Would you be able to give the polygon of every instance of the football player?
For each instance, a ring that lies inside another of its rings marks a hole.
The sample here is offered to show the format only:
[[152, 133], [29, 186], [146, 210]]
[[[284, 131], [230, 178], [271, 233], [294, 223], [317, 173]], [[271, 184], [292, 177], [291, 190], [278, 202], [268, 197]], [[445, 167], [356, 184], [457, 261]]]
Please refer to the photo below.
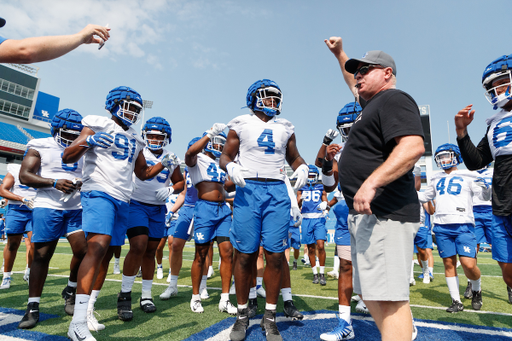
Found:
[[25, 314], [19, 324], [19, 328], [27, 329], [35, 327], [39, 319], [39, 303], [48, 271], [50, 261], [60, 238], [64, 236], [68, 239], [73, 254], [70, 266], [70, 274], [67, 287], [63, 290], [62, 295], [65, 300], [65, 312], [69, 315], [73, 315], [77, 282], [78, 269], [87, 249], [85, 235], [82, 229], [82, 208], [78, 189], [81, 183], [83, 161], [81, 159], [74, 163], [67, 164], [63, 162], [61, 158], [65, 148], [69, 146], [79, 135], [83, 127], [81, 123], [82, 117], [79, 113], [71, 109], [65, 109], [56, 113], [51, 123], [51, 137], [31, 140], [27, 145], [27, 151], [20, 170], [20, 182], [29, 187], [37, 188], [37, 195], [34, 200], [33, 219], [34, 226], [32, 240], [34, 251], [33, 267], [30, 275], [28, 304]]
[[[457, 165], [463, 162], [459, 148], [452, 144], [443, 144], [437, 148], [434, 156], [437, 166], [444, 171], [435, 174], [424, 192], [418, 192], [419, 202], [427, 202], [436, 198], [436, 209], [433, 220], [439, 254], [443, 261], [447, 283], [452, 300], [452, 304], [446, 311], [452, 313], [460, 312], [465, 308], [460, 301], [459, 284], [456, 267], [458, 254], [465, 274], [472, 285], [472, 308], [479, 311], [482, 305], [481, 280], [481, 274], [476, 262], [476, 249], [477, 245], [475, 236], [472, 231], [474, 224], [472, 197], [480, 193], [484, 199], [489, 199], [491, 194], [490, 186], [471, 172], [457, 169]], [[483, 186], [484, 190], [479, 189]]]
[[[140, 299], [140, 308], [146, 313], [151, 313], [157, 310], [152, 298], [151, 291], [155, 267], [155, 255], [157, 247], [165, 233], [165, 219], [166, 209], [165, 202], [172, 193], [181, 191], [184, 186], [184, 180], [178, 162], [168, 169], [164, 169], [156, 176], [144, 181], [134, 176], [134, 190], [131, 196], [127, 235], [130, 243], [130, 249], [124, 260], [121, 291], [118, 296], [117, 306], [119, 319], [126, 321], [132, 320], [133, 314], [131, 307], [131, 292], [138, 270], [142, 267], [142, 295]], [[172, 140], [172, 131], [168, 122], [163, 117], [153, 117], [146, 122], [142, 129], [142, 137], [146, 145], [142, 152], [148, 165], [155, 165], [165, 158], [174, 155], [164, 149]]]
[[[291, 204], [287, 192], [284, 170], [285, 160], [295, 171], [291, 178], [297, 178], [295, 189], [302, 188], [307, 182], [309, 168], [300, 155], [296, 146], [294, 127], [289, 121], [275, 117], [281, 112], [282, 92], [276, 83], [267, 79], [256, 81], [249, 87], [246, 98], [247, 107], [251, 110], [251, 114], [239, 116], [228, 123], [229, 131], [226, 144], [220, 160], [220, 167], [227, 171], [231, 179], [237, 186], [233, 212], [233, 221], [230, 238], [235, 250], [234, 271], [238, 309], [237, 318], [230, 335], [231, 340], [243, 340], [249, 323], [247, 302], [251, 281], [252, 264], [256, 261], [260, 244], [264, 247], [266, 262], [264, 280], [266, 291], [266, 303], [265, 312], [260, 325], [266, 330], [267, 338], [282, 340], [275, 321], [277, 300], [281, 286], [284, 257], [284, 251], [287, 247], [287, 237]], [[233, 162], [238, 154], [238, 163]]]
[[113, 253], [113, 247], [123, 245], [129, 218], [129, 203], [133, 190], [133, 172], [141, 180], [153, 178], [167, 167], [174, 169], [179, 160], [173, 155], [168, 155], [155, 165], [149, 167], [143, 154], [144, 142], [132, 126], [138, 119], [143, 107], [142, 99], [139, 93], [129, 87], [121, 86], [110, 91], [106, 100], [105, 107], [111, 117], [96, 116], [92, 115], [86, 117], [81, 121], [84, 127], [80, 135], [64, 152], [62, 159], [65, 164], [75, 163], [84, 155], [83, 178], [81, 200], [83, 211], [83, 229], [87, 234], [87, 252], [79, 268], [76, 300], [74, 314], [68, 330], [68, 337], [75, 341], [95, 341], [87, 324], [87, 311], [92, 290], [99, 292], [94, 282], [103, 283], [108, 269], [108, 265]]
[[[309, 165], [308, 180], [308, 184], [298, 190], [297, 195], [297, 200], [299, 204], [303, 218], [301, 228], [301, 241], [308, 246], [308, 253], [313, 275], [313, 284], [326, 285], [325, 272], [325, 264], [326, 256], [324, 244], [327, 239], [327, 230], [325, 225], [326, 221], [324, 211], [328, 209], [327, 195], [323, 188], [322, 184], [318, 183], [319, 173], [318, 168], [314, 165]], [[319, 274], [318, 272], [315, 259], [317, 252], [319, 261]]]
[[189, 306], [193, 312], [200, 313], [204, 312], [199, 291], [202, 274], [209, 264], [205, 262], [212, 241], [217, 240], [221, 262], [221, 267], [220, 271], [222, 284], [221, 298], [218, 306], [219, 311], [234, 315], [238, 312], [229, 300], [229, 291], [232, 272], [232, 263], [233, 247], [229, 238], [229, 231], [231, 227], [231, 210], [225, 202], [225, 187], [233, 187], [232, 181], [226, 181], [227, 175], [219, 166], [218, 161], [224, 147], [226, 136], [223, 132], [227, 125], [220, 123], [215, 123], [211, 129], [204, 133], [202, 138], [193, 144], [187, 151], [185, 155], [185, 162], [188, 167], [192, 183], [198, 191], [198, 198], [194, 211], [194, 227], [195, 255], [191, 270], [192, 282], [192, 298]]

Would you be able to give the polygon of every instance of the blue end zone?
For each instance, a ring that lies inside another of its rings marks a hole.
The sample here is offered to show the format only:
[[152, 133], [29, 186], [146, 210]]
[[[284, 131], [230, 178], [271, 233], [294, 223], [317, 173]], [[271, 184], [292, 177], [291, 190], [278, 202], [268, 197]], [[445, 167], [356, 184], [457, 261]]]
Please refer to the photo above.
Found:
[[[512, 335], [512, 329], [486, 327], [463, 324], [414, 319], [418, 332], [417, 341], [435, 341], [439, 340], [462, 341], [478, 341], [492, 338], [493, 341], [501, 341], [510, 340]], [[320, 334], [331, 331], [338, 326], [338, 322], [333, 311], [322, 310], [314, 312], [304, 312], [305, 317], [303, 321], [293, 321], [284, 317], [282, 313], [277, 313], [278, 327], [284, 340], [320, 340]], [[187, 341], [220, 340], [228, 339], [230, 329], [236, 319], [232, 316], [186, 339]], [[353, 314], [353, 325], [357, 340], [380, 340], [380, 334], [374, 322], [368, 315], [360, 314]], [[266, 340], [265, 335], [259, 325], [262, 314], [250, 320], [252, 321], [246, 335], [246, 341]]]
[[[43, 341], [62, 341], [69, 340], [65, 337], [45, 334], [40, 332], [19, 329], [17, 328], [19, 321], [26, 311], [6, 308], [0, 308], [0, 339], [3, 339], [4, 336], [16, 338], [24, 340]], [[59, 317], [58, 315], [54, 315], [41, 313], [40, 314], [39, 322], [49, 319]], [[14, 319], [18, 320], [15, 322], [7, 322]]]

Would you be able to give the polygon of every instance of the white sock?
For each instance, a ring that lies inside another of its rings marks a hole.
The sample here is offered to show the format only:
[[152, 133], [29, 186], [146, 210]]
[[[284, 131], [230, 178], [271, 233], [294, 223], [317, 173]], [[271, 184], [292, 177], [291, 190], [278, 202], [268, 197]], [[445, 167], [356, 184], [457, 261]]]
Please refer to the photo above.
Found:
[[89, 300], [88, 306], [87, 310], [90, 311], [94, 311], [94, 307], [95, 303], [97, 300], [100, 293], [100, 290], [92, 290]]
[[333, 271], [338, 272], [339, 272], [340, 260], [341, 259], [337, 256], [334, 256], [334, 260]]
[[268, 310], [270, 310], [275, 311], [276, 309], [276, 304], [274, 304], [266, 303], [265, 309]]
[[12, 273], [13, 272], [3, 272], [3, 276], [4, 278], [11, 277]]
[[283, 301], [287, 301], [292, 300], [292, 297], [291, 288], [281, 288], [281, 293], [283, 297]]
[[68, 284], [66, 284], [70, 287], [75, 288], [77, 287], [77, 282], [73, 282], [68, 279]]
[[324, 274], [325, 270], [325, 266], [320, 266], [319, 271], [320, 274]]
[[256, 280], [256, 285], [257, 287], [262, 285], [263, 279], [263, 277], [257, 277]]
[[454, 276], [456, 277], [446, 277], [446, 280], [450, 294], [451, 298], [456, 301], [460, 302], [460, 295], [458, 281], [458, 276]]
[[32, 302], [40, 303], [40, 297], [29, 297], [28, 302], [29, 303], [34, 303]]
[[213, 266], [209, 266], [209, 268], [208, 272], [213, 272]]
[[424, 261], [421, 261], [423, 272], [424, 276], [429, 275], [428, 262], [428, 260]]
[[144, 280], [143, 278], [142, 283], [142, 298], [152, 298], [152, 294], [151, 292], [153, 280]]
[[120, 258], [118, 258], [114, 257], [115, 261], [114, 263], [115, 265], [119, 265], [120, 263]]
[[207, 287], [206, 282], [207, 284], [207, 276], [205, 275], [203, 275], [202, 278], [200, 285], [200, 291]]
[[477, 292], [481, 290], [481, 278], [477, 279], [479, 280], [469, 280], [472, 286], [472, 291], [476, 291]]
[[434, 275], [433, 274], [433, 267], [428, 267], [429, 273], [430, 274]]
[[171, 275], [170, 284], [177, 285], [178, 277], [180, 276], [175, 275]]
[[237, 306], [238, 310], [242, 310], [246, 308], [248, 308], [248, 304], [247, 302], [244, 304], [238, 304]]
[[256, 287], [252, 287], [251, 289], [250, 287], [249, 298], [250, 299], [258, 298], [257, 297]]
[[194, 295], [193, 293], [192, 297], [192, 301], [201, 301], [201, 299], [200, 294]]
[[136, 276], [125, 276], [123, 273], [122, 278], [122, 283], [121, 292], [125, 293], [133, 291], [132, 290], [132, 289]]
[[87, 310], [90, 297], [89, 295], [83, 294], [76, 294], [74, 313], [73, 315], [72, 322], [82, 322], [87, 321]]
[[351, 319], [351, 307], [349, 306], [339, 305], [339, 316], [348, 323], [350, 323]]
[[229, 293], [221, 293], [220, 303], [221, 302], [229, 301]]
[[314, 275], [318, 274], [317, 268], [315, 265], [313, 268], [312, 266], [312, 271]]

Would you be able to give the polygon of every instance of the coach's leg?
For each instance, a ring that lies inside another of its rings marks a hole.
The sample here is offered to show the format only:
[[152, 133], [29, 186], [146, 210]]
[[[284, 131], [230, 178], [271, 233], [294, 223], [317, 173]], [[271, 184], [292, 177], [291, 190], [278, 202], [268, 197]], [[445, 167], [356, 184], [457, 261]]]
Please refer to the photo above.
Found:
[[382, 341], [410, 341], [413, 332], [412, 317], [408, 301], [364, 301], [376, 323], [381, 334]]

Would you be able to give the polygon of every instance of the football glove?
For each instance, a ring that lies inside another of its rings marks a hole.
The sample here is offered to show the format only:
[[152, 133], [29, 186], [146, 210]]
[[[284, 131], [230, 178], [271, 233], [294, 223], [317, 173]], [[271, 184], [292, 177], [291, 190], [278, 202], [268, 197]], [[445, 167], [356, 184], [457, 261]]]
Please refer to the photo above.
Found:
[[329, 129], [325, 135], [323, 139], [323, 144], [327, 145], [328, 146], [338, 135], [339, 134], [338, 131], [330, 129]]
[[33, 209], [34, 207], [34, 198], [28, 198], [24, 197], [22, 200], [22, 203], [30, 209]]
[[219, 135], [220, 133], [224, 131], [227, 126], [226, 124], [220, 123], [215, 123], [211, 129], [206, 132], [209, 139], [211, 139], [215, 136]]
[[302, 221], [302, 217], [300, 209], [296, 206], [292, 206], [291, 209], [291, 213], [293, 221], [293, 225], [294, 227], [298, 227], [301, 225]]
[[111, 146], [114, 141], [114, 137], [110, 134], [104, 132], [100, 132], [93, 135], [88, 136], [86, 139], [87, 145], [90, 147], [96, 147], [107, 148]]
[[170, 211], [166, 214], [165, 226], [170, 227], [172, 218], [173, 218], [174, 212]]
[[486, 190], [490, 188], [490, 185], [488, 184], [484, 178], [478, 178], [473, 182], [477, 185], [483, 189]]
[[172, 187], [164, 187], [157, 190], [156, 189], [156, 194], [155, 196], [157, 200], [165, 202], [168, 197], [174, 192], [174, 188]]
[[322, 201], [317, 207], [317, 210], [322, 211], [326, 210], [328, 206], [328, 203], [326, 201]]
[[243, 188], [246, 184], [243, 176], [243, 172], [247, 170], [234, 162], [231, 162], [226, 165], [226, 167], [228, 174], [235, 185]]
[[297, 178], [294, 188], [296, 191], [306, 185], [308, 178], [309, 169], [308, 165], [304, 164], [302, 164], [295, 170], [296, 171], [292, 174], [291, 179]]
[[173, 153], [168, 153], [161, 161], [161, 163], [162, 165], [170, 170], [172, 170], [177, 167], [179, 167], [180, 162], [177, 156]]

